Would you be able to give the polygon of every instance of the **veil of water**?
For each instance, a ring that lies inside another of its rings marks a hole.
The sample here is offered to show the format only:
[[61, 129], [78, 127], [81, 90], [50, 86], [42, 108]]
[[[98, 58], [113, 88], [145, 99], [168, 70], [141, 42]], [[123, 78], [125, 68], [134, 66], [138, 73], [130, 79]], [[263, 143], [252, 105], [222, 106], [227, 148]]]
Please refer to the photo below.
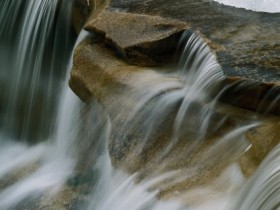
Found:
[[223, 4], [240, 8], [244, 8], [250, 10], [261, 12], [275, 13], [279, 13], [280, 11], [280, 2], [277, 0], [214, 0], [216, 1]]
[[[62, 139], [57, 140], [61, 131], [54, 132], [54, 128], [56, 117], [57, 102], [63, 82], [74, 42], [75, 37], [70, 25], [72, 6], [72, 1], [38, 1], [34, 0], [28, 1], [5, 0], [0, 2], [0, 51], [1, 73], [0, 77], [1, 91], [0, 95], [1, 105], [1, 132], [0, 136], [1, 148], [1, 161], [0, 178], [1, 182], [0, 209], [23, 209], [30, 199], [39, 196], [42, 191], [50, 189], [50, 194], [55, 192], [62, 186], [73, 167], [73, 161], [66, 158], [65, 152], [58, 147]], [[55, 139], [55, 141], [50, 140], [30, 147], [28, 143], [40, 142], [45, 139]], [[71, 110], [74, 102], [68, 100]], [[64, 136], [64, 141], [68, 137]], [[55, 133], [58, 133], [56, 138]]]
[[65, 70], [70, 56], [74, 38], [70, 30], [70, 25], [72, 1], [53, 1], [49, 0], [39, 1], [29, 1], [3, 0], [0, 4], [1, 11], [0, 18], [0, 50], [1, 73], [0, 77], [1, 85], [1, 133], [8, 138], [14, 138], [22, 140], [43, 139], [48, 137], [53, 129], [53, 124], [55, 117], [56, 103], [62, 81], [64, 80]]
[[[219, 85], [224, 78], [221, 68], [205, 43], [193, 33], [187, 32], [183, 35], [178, 47], [178, 65], [170, 71], [160, 73], [149, 69], [135, 74], [132, 80], [133, 87], [117, 96], [113, 103], [102, 106], [93, 98], [91, 104], [85, 105], [69, 89], [65, 77], [74, 40], [70, 26], [72, 1], [31, 0], [27, 1], [4, 0], [0, 1], [0, 90], [0, 120], [1, 124], [0, 141], [0, 210], [39, 209], [135, 210], [236, 209], [276, 209], [279, 205], [279, 166], [279, 148], [275, 148], [250, 181], [246, 181], [236, 161], [251, 146], [243, 134], [259, 124], [253, 116], [245, 123], [241, 123], [220, 110], [218, 99], [221, 93]], [[213, 175], [213, 179], [201, 183], [200, 187], [190, 187], [193, 180], [203, 180], [203, 175], [211, 176], [209, 169], [218, 173]], [[73, 204], [64, 200], [70, 193], [78, 203]], [[170, 189], [181, 186], [180, 190], [170, 193]], [[120, 166], [119, 170], [113, 167], [113, 163]], [[87, 34], [82, 32], [79, 41]], [[230, 122], [227, 129], [222, 126]]]

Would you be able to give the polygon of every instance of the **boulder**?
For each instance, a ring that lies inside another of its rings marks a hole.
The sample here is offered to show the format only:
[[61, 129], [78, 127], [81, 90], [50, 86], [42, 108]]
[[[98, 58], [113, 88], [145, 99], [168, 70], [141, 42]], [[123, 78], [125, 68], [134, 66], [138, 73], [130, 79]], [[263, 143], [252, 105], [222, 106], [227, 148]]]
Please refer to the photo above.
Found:
[[143, 15], [126, 13], [120, 12], [104, 11], [95, 19], [91, 19], [86, 23], [85, 29], [102, 37], [104, 37], [106, 43], [116, 48], [118, 51], [129, 63], [137, 65], [148, 66], [162, 65], [171, 59], [177, 48], [178, 41], [183, 33], [188, 27], [186, 23], [170, 19], [163, 18], [156, 16]]
[[75, 0], [74, 2], [73, 9], [72, 20], [73, 26], [77, 34], [83, 29], [84, 25], [86, 22], [88, 18], [95, 18], [107, 5], [109, 1], [110, 0]]
[[246, 176], [251, 176], [266, 157], [279, 143], [280, 139], [280, 129], [279, 118], [271, 118], [271, 121], [268, 121], [256, 127], [249, 130], [246, 134], [247, 139], [248, 139], [251, 144], [251, 148], [244, 154], [240, 160], [240, 164], [243, 172]]
[[[148, 86], [162, 82], [166, 82], [167, 78], [161, 77], [161, 73], [158, 73], [157, 68], [149, 68], [128, 64], [114, 51], [103, 42], [95, 37], [88, 37], [76, 47], [74, 54], [73, 68], [71, 73], [70, 86], [75, 93], [84, 101], [89, 103], [93, 97], [103, 105], [111, 120], [112, 130], [109, 145], [109, 149], [113, 164], [131, 173], [140, 170], [139, 177], [141, 179], [153, 172], [154, 173], [161, 173], [163, 169], [159, 163], [157, 157], [162, 152], [164, 147], [170, 142], [175, 114], [178, 108], [174, 103], [174, 109], [167, 114], [164, 123], [160, 124], [156, 129], [149, 140], [149, 145], [140, 153], [135, 152], [135, 145], [141, 143], [143, 135], [144, 122], [136, 118], [134, 120], [139, 122], [132, 130], [124, 134], [121, 129], [133, 110], [140, 102], [136, 95], [145, 95], [149, 94], [144, 90], [153, 90]], [[218, 177], [223, 170], [239, 158], [235, 153], [235, 151], [228, 148], [227, 153], [222, 153], [212, 162], [205, 161], [205, 156], [209, 155], [209, 151], [223, 133], [241, 124], [246, 124], [257, 119], [267, 120], [267, 125], [257, 127], [251, 130], [247, 133], [247, 137], [252, 145], [251, 150], [244, 154], [240, 160], [240, 165], [246, 175], [251, 175], [260, 162], [273, 147], [276, 143], [269, 140], [267, 144], [259, 140], [267, 137], [267, 130], [272, 132], [278, 128], [273, 125], [280, 119], [270, 116], [265, 116], [257, 115], [250, 111], [230, 106], [222, 103], [218, 103], [216, 113], [213, 114], [211, 122], [218, 122], [222, 119], [224, 119], [222, 126], [213, 133], [208, 133], [207, 138], [198, 145], [187, 158], [183, 158], [190, 139], [183, 138], [173, 149], [163, 163], [167, 169], [173, 169], [190, 168], [201, 162], [205, 162], [198, 171], [199, 173], [181, 183], [161, 189], [160, 196], [165, 197], [171, 195], [177, 190], [181, 191], [206, 184]], [[259, 152], [262, 154], [257, 163], [255, 158]], [[224, 161], [219, 161], [222, 155]], [[147, 88], [142, 88], [143, 84]], [[147, 104], [147, 107], [153, 104]], [[212, 158], [210, 154], [209, 159]]]
[[279, 105], [280, 83], [280, 44], [280, 29], [279, 25], [280, 17], [277, 13], [272, 14], [259, 12], [255, 12], [223, 5], [216, 2], [199, 0], [194, 3], [192, 0], [180, 1], [176, 0], [172, 1], [156, 0], [143, 2], [138, 0], [134, 1], [125, 0], [121, 1], [117, 0], [112, 0], [105, 11], [96, 19], [96, 15], [89, 19], [86, 25], [86, 29], [104, 38], [106, 43], [114, 47], [128, 62], [138, 65], [163, 65], [172, 60], [180, 35], [184, 29], [190, 29], [204, 39], [212, 50], [216, 55], [218, 61], [221, 65], [226, 78], [224, 82], [225, 90], [221, 97], [221, 101], [244, 108], [262, 112], [268, 112], [280, 115]]
[[280, 27], [278, 23], [280, 22], [280, 17], [279, 13], [271, 13], [255, 12], [223, 5], [213, 1], [197, 0], [198, 1], [188, 0], [174, 0], [170, 1], [162, 0], [145, 1], [135, 0], [136, 1], [125, 0], [121, 1], [117, 0], [111, 0], [109, 7], [110, 10], [123, 11], [135, 14], [156, 15], [166, 18], [170, 18], [184, 22], [196, 33], [203, 37], [210, 47], [216, 53], [219, 63], [222, 65], [225, 75], [229, 77], [240, 77], [262, 82], [271, 82], [276, 83], [280, 81]]
[[[170, 41], [170, 37], [175, 38], [177, 44], [179, 40], [178, 34], [190, 28], [207, 42], [219, 61], [227, 78], [223, 82], [224, 89], [221, 100], [239, 106], [258, 111], [280, 114], [277, 95], [279, 94], [279, 65], [277, 61], [279, 57], [278, 35], [279, 29], [277, 25], [279, 18], [276, 14], [257, 13], [220, 5], [214, 2], [199, 0], [195, 2], [190, 0], [182, 1], [165, 1], [161, 0], [147, 1], [112, 0], [108, 8], [97, 17], [90, 19], [85, 28], [95, 34], [88, 38], [77, 46], [74, 53], [74, 61], [69, 84], [72, 89], [83, 101], [90, 103], [91, 99], [95, 98], [104, 106], [112, 121], [112, 133], [109, 148], [113, 164], [124, 167], [127, 171], [132, 172], [142, 169], [138, 175], [143, 178], [148, 173], [162, 170], [161, 165], [155, 159], [170, 139], [170, 129], [174, 119], [172, 111], [166, 118], [159, 128], [158, 135], [153, 136], [154, 140], [146, 152], [139, 154], [134, 153], [133, 146], [142, 140], [138, 135], [143, 129], [141, 122], [137, 128], [123, 139], [121, 135], [121, 126], [133, 109], [139, 102], [134, 91], [135, 87], [141, 91], [141, 85], [151, 85], [163, 81], [160, 71], [165, 70], [166, 61], [163, 59], [165, 55], [154, 53], [157, 51], [166, 50], [170, 57], [174, 53], [175, 47], [169, 53], [165, 45], [174, 43], [175, 39]], [[180, 141], [163, 164], [169, 169], [181, 169], [196, 166], [204, 160], [209, 149], [221, 135], [235, 126], [239, 126], [258, 119], [264, 119], [270, 122], [267, 129], [273, 132], [280, 126], [274, 124], [280, 120], [268, 115], [264, 117], [254, 112], [229, 106], [223, 103], [218, 103], [213, 123], [224, 117], [227, 119], [217, 133], [208, 135], [206, 140], [189, 157], [180, 156], [188, 144]], [[205, 165], [192, 177], [174, 186], [161, 190], [163, 198], [168, 194], [206, 184], [218, 177], [221, 171], [241, 157], [232, 152], [231, 144], [225, 147], [214, 161]], [[245, 175], [251, 175], [257, 166], [277, 142], [272, 137], [267, 144], [259, 140], [266, 138], [267, 134], [265, 125], [249, 131], [247, 137], [252, 146], [241, 158], [240, 164]], [[157, 28], [159, 22], [165, 26]], [[153, 65], [155, 67], [144, 67]], [[144, 91], [142, 95], [148, 94]], [[256, 131], [256, 136], [252, 135]], [[259, 152], [261, 156], [257, 158]]]
[[83, 101], [88, 102], [92, 97], [96, 97], [99, 100], [114, 100], [110, 98], [111, 94], [116, 95], [115, 91], [124, 91], [125, 87], [130, 88], [130, 85], [135, 81], [133, 72], [137, 72], [143, 70], [141, 67], [129, 65], [123, 60], [113, 51], [112, 51], [103, 43], [97, 42], [92, 38], [88, 38], [78, 45], [75, 50], [74, 53], [73, 65], [71, 73], [71, 77], [69, 83], [71, 88]]

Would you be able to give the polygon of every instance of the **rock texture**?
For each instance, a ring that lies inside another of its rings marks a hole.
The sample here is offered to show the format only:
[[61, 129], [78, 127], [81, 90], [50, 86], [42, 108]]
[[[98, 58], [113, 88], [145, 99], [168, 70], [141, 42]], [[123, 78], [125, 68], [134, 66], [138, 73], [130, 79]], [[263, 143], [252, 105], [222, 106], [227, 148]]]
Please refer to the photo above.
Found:
[[280, 116], [280, 96], [279, 98], [280, 92], [280, 87], [277, 82], [273, 83], [262, 82], [258, 81], [245, 79], [241, 77], [226, 77], [224, 84], [224, 91], [221, 96], [220, 100], [228, 103], [232, 105], [259, 112], [266, 113], [272, 113]]
[[118, 59], [118, 55], [109, 49], [104, 44], [97, 41], [93, 38], [89, 38], [79, 44], [75, 50], [74, 57], [74, 62], [69, 83], [70, 86], [75, 93], [84, 101], [89, 101], [93, 96], [100, 100], [108, 100], [112, 94], [117, 95], [115, 92], [118, 91], [122, 92], [125, 88], [129, 89], [134, 81], [135, 83], [134, 75], [139, 71], [144, 70], [140, 67], [127, 65], [125, 61], [119, 58]]
[[[96, 98], [104, 106], [112, 120], [112, 134], [109, 148], [112, 162], [118, 165], [123, 165], [130, 172], [146, 167], [139, 175], [141, 179], [156, 168], [161, 172], [161, 165], [155, 159], [169, 140], [171, 136], [170, 129], [174, 119], [171, 113], [160, 127], [161, 131], [154, 138], [145, 152], [137, 155], [131, 148], [142, 140], [140, 133], [143, 128], [141, 124], [132, 132], [123, 138], [119, 135], [121, 126], [132, 110], [139, 102], [133, 93], [135, 87], [141, 91], [141, 85], [149, 85], [164, 81], [159, 72], [163, 70], [165, 53], [161, 54], [154, 54], [162, 49], [171, 56], [175, 48], [169, 48], [175, 41], [179, 41], [179, 35], [185, 29], [190, 29], [200, 35], [209, 45], [221, 64], [226, 78], [223, 84], [224, 89], [221, 99], [235, 105], [258, 111], [280, 114], [279, 105], [279, 55], [279, 25], [279, 15], [275, 14], [257, 13], [229, 7], [223, 6], [211, 1], [193, 1], [189, 0], [181, 1], [166, 1], [162, 0], [146, 1], [112, 0], [108, 9], [87, 23], [86, 28], [95, 34], [78, 45], [75, 50], [73, 68], [71, 73], [70, 86], [77, 95], [88, 104], [92, 98]], [[279, 119], [268, 116], [264, 118], [258, 114], [220, 103], [214, 116], [214, 120], [223, 118], [227, 119], [217, 133], [208, 136], [202, 144], [187, 159], [183, 155], [188, 141], [178, 143], [168, 158], [166, 166], [170, 169], [186, 168], [197, 165], [205, 160], [207, 164], [200, 168], [194, 176], [176, 185], [163, 189], [161, 196], [206, 184], [218, 177], [221, 171], [238, 158], [221, 151], [221, 155], [212, 162], [208, 162], [205, 155], [218, 138], [230, 128], [248, 123], [251, 119], [266, 119], [269, 123], [249, 131], [247, 137], [252, 146], [243, 156], [240, 161], [244, 174], [251, 175], [257, 166], [277, 142], [272, 135], [267, 143], [259, 140], [266, 137], [268, 132], [275, 132], [278, 128]], [[222, 151], [233, 151], [230, 145], [225, 145]], [[152, 68], [147, 65], [153, 65], [158, 66]], [[141, 92], [142, 96], [148, 93]]]
[[193, 31], [201, 35], [207, 41], [209, 45], [217, 55], [217, 59], [222, 66], [226, 75], [230, 77], [241, 77], [263, 82], [280, 82], [280, 24], [280, 17], [279, 13], [259, 13], [242, 9], [222, 5], [212, 1], [196, 0], [198, 1], [188, 0], [181, 1], [179, 0], [158, 0], [148, 1], [112, 0], [109, 6], [111, 10], [122, 10], [127, 12], [151, 15], [158, 15], [162, 17], [175, 19], [185, 22], [191, 27]]
[[[215, 54], [223, 69], [226, 79], [224, 84], [226, 88], [221, 98], [222, 101], [251, 110], [280, 114], [279, 106], [280, 100], [277, 96], [280, 92], [280, 43], [279, 28], [280, 14], [259, 13], [222, 5], [212, 1], [197, 0], [171, 1], [156, 0], [152, 1], [146, 1], [112, 0], [109, 4], [106, 0], [92, 0], [88, 6], [83, 0], [79, 1], [93, 13], [86, 24], [86, 29], [101, 36], [108, 45], [112, 46], [131, 64], [146, 66], [167, 64], [172, 59], [182, 30], [189, 29], [203, 37]], [[97, 18], [97, 14], [108, 4], [107, 9]]]
[[[213, 1], [208, 1], [200, 0], [196, 1], [190, 0], [181, 1], [177, 0], [132, 1], [126, 0], [112, 0], [109, 6], [109, 10], [114, 11], [123, 11], [135, 14], [155, 15], [167, 18], [170, 18], [184, 22], [196, 33], [203, 37], [215, 54], [223, 70], [226, 77], [224, 85], [226, 86], [230, 85], [222, 96], [221, 100], [230, 104], [257, 111], [280, 114], [279, 107], [280, 100], [277, 97], [280, 93], [279, 83], [280, 85], [280, 27], [278, 23], [280, 22], [280, 17], [279, 13], [270, 14], [266, 13], [249, 11], [244, 9], [236, 8], [219, 4]], [[246, 86], [246, 93], [239, 91]]]
[[110, 0], [75, 0], [74, 2], [73, 9], [72, 22], [75, 30], [77, 34], [79, 33], [88, 19], [93, 18], [94, 18], [108, 5], [109, 1]]
[[145, 66], [163, 65], [166, 61], [170, 59], [175, 52], [182, 33], [188, 28], [186, 23], [160, 17], [156, 16], [143, 15], [126, 13], [119, 12], [103, 11], [97, 19], [89, 20], [85, 27], [85, 29], [89, 31], [101, 36], [106, 40], [107, 44], [114, 46], [122, 56], [124, 56], [129, 63]]
[[[123, 124], [126, 120], [134, 107], [140, 103], [134, 94], [134, 88], [141, 91], [141, 85], [147, 85], [143, 89], [149, 90], [148, 85], [164, 82], [165, 78], [158, 74], [156, 68], [145, 68], [128, 64], [115, 52], [100, 40], [95, 37], [89, 37], [75, 48], [73, 68], [71, 74], [70, 86], [81, 99], [89, 103], [92, 97], [96, 98], [104, 106], [112, 121], [112, 135], [110, 141], [109, 148], [112, 161], [117, 166], [122, 167], [130, 172], [141, 170], [139, 173], [140, 179], [146, 176], [153, 170], [162, 170], [161, 165], [157, 161], [157, 156], [171, 139], [171, 130], [174, 120], [174, 113], [170, 113], [162, 125], [158, 129], [149, 141], [149, 146], [140, 154], [136, 154], [133, 148], [141, 141], [141, 134], [142, 126], [141, 121], [135, 130], [128, 134], [124, 137], [120, 131]], [[274, 131], [278, 128], [276, 122], [279, 122], [279, 118], [271, 117], [263, 117], [247, 110], [244, 110], [221, 103], [217, 107], [217, 111], [213, 116], [213, 122], [218, 121], [223, 118], [227, 119], [217, 133], [208, 134], [207, 138], [192, 153], [188, 158], [182, 158], [184, 153], [184, 149], [188, 147], [186, 139], [177, 145], [168, 157], [166, 166], [169, 170], [194, 166], [200, 161], [204, 160], [208, 150], [215, 142], [219, 136], [230, 128], [258, 119], [263, 120], [267, 120], [267, 124], [258, 127], [251, 130], [247, 133], [247, 137], [252, 145], [252, 149], [241, 157], [240, 164], [245, 174], [249, 176], [253, 173], [260, 162], [273, 147], [277, 141], [273, 141], [274, 136]], [[188, 179], [177, 185], [162, 189], [160, 196], [167, 197], [175, 192], [175, 190], [183, 190], [206, 184], [218, 177], [221, 171], [236, 159], [232, 158], [232, 154], [229, 152], [223, 155], [223, 162], [219, 162], [220, 158], [204, 165], [192, 179]], [[268, 141], [260, 141], [267, 137], [269, 132], [272, 133]], [[174, 112], [176, 112], [176, 106], [174, 106]], [[258, 157], [259, 152], [262, 155]]]

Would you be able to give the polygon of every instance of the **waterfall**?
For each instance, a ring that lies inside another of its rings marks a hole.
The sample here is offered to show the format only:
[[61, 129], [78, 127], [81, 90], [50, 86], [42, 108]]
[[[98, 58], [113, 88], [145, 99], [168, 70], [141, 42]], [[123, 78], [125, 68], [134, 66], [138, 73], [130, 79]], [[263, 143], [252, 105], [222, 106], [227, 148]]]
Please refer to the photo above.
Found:
[[[280, 205], [280, 170], [279, 166], [280, 158], [280, 144], [273, 149], [273, 150], [262, 163], [256, 172], [248, 183], [246, 184], [237, 200], [236, 201], [236, 205], [235, 209], [245, 210], [266, 209], [278, 209]], [[279, 133], [277, 137], [279, 138]]]
[[[196, 35], [190, 31], [184, 32], [178, 47], [177, 65], [166, 72], [155, 71], [148, 68], [144, 71], [135, 73], [134, 86], [116, 97], [114, 103], [108, 105], [100, 104], [94, 97], [90, 104], [83, 104], [68, 87], [66, 74], [71, 67], [71, 53], [75, 40], [70, 21], [73, 1], [67, 0], [1, 0], [0, 5], [0, 103], [0, 210], [35, 209], [141, 210], [234, 209], [269, 209], [278, 205], [278, 179], [279, 146], [274, 150], [252, 178], [247, 181], [242, 173], [237, 161], [251, 146], [245, 136], [246, 131], [262, 123], [253, 116], [245, 123], [240, 123], [220, 107], [219, 97], [222, 93], [220, 85], [224, 78], [221, 68], [208, 46]], [[79, 37], [77, 43], [88, 35], [83, 31]], [[202, 180], [199, 187], [193, 187], [193, 183]], [[205, 177], [211, 177], [210, 182], [202, 182]], [[173, 193], [172, 189], [179, 186], [179, 190]], [[229, 125], [224, 130], [223, 125]]]
[[71, 54], [71, 48], [73, 47], [74, 37], [71, 33], [70, 21], [71, 15], [72, 1], [59, 1], [45, 0], [41, 1], [31, 0], [25, 0], [21, 1], [13, 0], [3, 0], [0, 4], [1, 11], [0, 16], [0, 50], [1, 73], [0, 77], [1, 85], [1, 107], [0, 111], [1, 119], [1, 133], [7, 137], [22, 141], [37, 142], [41, 139], [46, 139], [50, 136], [53, 129], [56, 110], [56, 102], [61, 88], [61, 84], [64, 80], [65, 71]]
[[[226, 115], [220, 116], [217, 112], [219, 92], [217, 84], [224, 79], [221, 69], [215, 58], [206, 44], [194, 34], [187, 31], [182, 37], [178, 50], [181, 55], [175, 71], [164, 73], [160, 73], [150, 70], [139, 72], [134, 80], [133, 87], [123, 93], [118, 95], [112, 104], [108, 105], [112, 125], [113, 139], [109, 144], [109, 151], [113, 161], [121, 167], [125, 165], [132, 171], [138, 171], [131, 177], [123, 178], [116, 172], [112, 172], [103, 183], [106, 183], [99, 193], [93, 192], [93, 197], [100, 196], [97, 200], [93, 200], [88, 209], [112, 209], [116, 210], [123, 209], [189, 209], [182, 203], [194, 195], [190, 192], [180, 192], [177, 201], [168, 203], [154, 202], [154, 195], [168, 194], [168, 189], [186, 182], [207, 172], [211, 167], [216, 167], [219, 171], [219, 165], [226, 163], [231, 166], [220, 179], [232, 179], [232, 182], [228, 183], [229, 191], [221, 191], [217, 200], [206, 203], [200, 202], [212, 209], [226, 209], [233, 204], [229, 198], [233, 198], [236, 187], [245, 181], [239, 167], [233, 163], [251, 146], [243, 135], [246, 131], [258, 124], [254, 121], [246, 125], [233, 127], [223, 135], [216, 137], [215, 143], [202, 151], [201, 146], [209, 143], [209, 136], [219, 131], [230, 116]], [[133, 179], [140, 180], [140, 183], [134, 186]], [[200, 199], [206, 199], [205, 193]], [[193, 205], [191, 209], [197, 209]], [[158, 185], [160, 191], [156, 190]]]
[[[0, 77], [1, 91], [0, 98], [1, 102], [0, 117], [1, 115], [0, 134], [1, 154], [0, 181], [1, 185], [0, 198], [0, 209], [23, 209], [33, 200], [41, 196], [46, 190], [51, 195], [59, 191], [74, 168], [74, 161], [66, 155], [61, 148], [66, 149], [60, 142], [69, 140], [66, 135], [61, 139], [61, 131], [55, 131], [56, 124], [67, 124], [67, 119], [57, 120], [58, 99], [61, 95], [61, 90], [65, 83], [65, 76], [75, 39], [75, 35], [71, 25], [72, 6], [73, 1], [33, 0], [24, 1], [10, 0], [0, 1], [0, 51], [1, 73]], [[72, 105], [67, 110], [75, 116], [73, 109], [77, 108], [78, 98], [72, 93], [66, 101]], [[71, 124], [61, 129], [70, 134]]]

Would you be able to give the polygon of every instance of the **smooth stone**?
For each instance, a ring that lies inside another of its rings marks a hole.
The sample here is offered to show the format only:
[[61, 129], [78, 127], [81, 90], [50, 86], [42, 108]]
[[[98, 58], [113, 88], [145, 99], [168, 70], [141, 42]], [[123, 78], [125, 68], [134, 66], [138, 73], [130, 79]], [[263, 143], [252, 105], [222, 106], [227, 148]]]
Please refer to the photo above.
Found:
[[129, 63], [144, 66], [152, 66], [161, 65], [169, 61], [172, 56], [176, 51], [178, 42], [183, 32], [189, 27], [186, 23], [160, 17], [156, 16], [134, 14], [119, 12], [113, 12], [104, 10], [97, 18], [90, 19], [85, 26], [85, 29], [102, 37], [104, 37], [106, 43], [116, 48], [118, 51]]

